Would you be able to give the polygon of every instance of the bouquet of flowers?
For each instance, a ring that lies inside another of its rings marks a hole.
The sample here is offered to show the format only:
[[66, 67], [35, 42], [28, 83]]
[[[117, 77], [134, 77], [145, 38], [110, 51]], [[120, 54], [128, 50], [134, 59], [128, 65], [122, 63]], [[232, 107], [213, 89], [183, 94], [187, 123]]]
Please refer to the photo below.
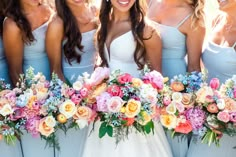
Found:
[[20, 138], [21, 133], [22, 135], [21, 129], [21, 125], [22, 127], [25, 123], [25, 122], [24, 118], [19, 115], [18, 108], [16, 104], [16, 98], [18, 91], [16, 90], [10, 90], [10, 85], [5, 83], [1, 78], [0, 83], [0, 139], [4, 138], [5, 142], [10, 145], [14, 145], [15, 141]]
[[213, 78], [210, 82], [209, 86], [205, 86], [200, 89], [197, 93], [197, 102], [202, 105], [206, 113], [206, 121], [204, 125], [206, 130], [202, 137], [202, 142], [208, 144], [215, 143], [218, 147], [220, 143], [220, 139], [223, 135], [223, 133], [225, 133], [231, 136], [232, 136], [236, 135], [236, 124], [235, 126], [236, 118], [236, 100], [235, 102], [236, 95], [234, 95], [234, 91], [236, 87], [235, 76], [231, 79], [228, 79], [225, 83], [220, 86], [220, 82], [217, 78]]
[[154, 125], [153, 120], [158, 118], [157, 106], [158, 100], [158, 91], [162, 90], [163, 86], [163, 78], [161, 74], [155, 71], [150, 72], [146, 73], [141, 79], [132, 77], [129, 73], [123, 73], [119, 70], [115, 70], [117, 71], [112, 72], [109, 78], [105, 83], [105, 88], [104, 92], [99, 92], [100, 94], [96, 96], [96, 104], [98, 116], [101, 122], [99, 133], [99, 137], [101, 138], [107, 134], [111, 137], [115, 137], [117, 143], [121, 140], [128, 136], [131, 131], [135, 128], [139, 132], [144, 134], [148, 134], [154, 131]]
[[172, 132], [172, 138], [176, 135], [187, 135], [198, 131], [202, 129], [206, 118], [205, 113], [199, 106], [196, 106], [195, 102], [196, 96], [195, 94], [197, 90], [201, 88], [201, 84], [203, 84], [202, 74], [197, 72], [193, 72], [188, 74], [175, 76], [171, 81], [170, 87], [164, 95], [163, 100], [163, 105], [161, 113], [160, 120], [163, 126]]

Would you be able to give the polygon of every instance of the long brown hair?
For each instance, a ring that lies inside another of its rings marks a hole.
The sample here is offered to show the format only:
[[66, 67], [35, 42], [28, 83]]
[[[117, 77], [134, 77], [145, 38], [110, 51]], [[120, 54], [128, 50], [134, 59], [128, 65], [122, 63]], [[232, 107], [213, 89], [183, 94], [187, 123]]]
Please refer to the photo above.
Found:
[[[139, 68], [142, 69], [144, 65], [143, 60], [141, 59], [145, 58], [142, 56], [146, 56], [146, 53], [143, 40], [144, 40], [143, 35], [145, 24], [144, 18], [145, 14], [145, 10], [143, 8], [141, 4], [142, 0], [136, 0], [133, 6], [131, 7], [130, 12], [131, 27], [134, 38], [136, 42], [136, 47], [134, 55], [134, 59]], [[108, 24], [110, 21], [110, 16], [112, 8], [112, 6], [111, 2], [106, 0], [102, 0], [100, 12], [99, 17], [99, 19], [101, 23], [99, 30], [98, 28], [97, 37], [97, 41], [99, 54], [101, 58], [102, 62], [101, 61], [101, 66], [108, 66], [108, 62], [106, 58], [105, 57], [104, 46], [106, 39], [108, 31]]]
[[9, 0], [8, 4], [6, 8], [6, 16], [13, 19], [15, 21], [17, 25], [20, 29], [22, 33], [22, 38], [25, 43], [28, 44], [32, 43], [35, 39], [32, 33], [32, 29], [30, 24], [26, 17], [22, 12], [20, 5], [20, 0]]
[[58, 16], [62, 19], [64, 27], [64, 35], [67, 40], [63, 47], [64, 53], [69, 63], [71, 63], [71, 61], [76, 60], [79, 64], [81, 60], [81, 55], [76, 52], [76, 48], [78, 48], [82, 53], [84, 46], [81, 44], [82, 40], [82, 35], [78, 26], [76, 18], [72, 13], [66, 2], [66, 0], [57, 0], [55, 1], [56, 5], [56, 8]]
[[5, 16], [5, 10], [7, 2], [6, 0], [1, 0], [0, 3], [0, 36], [2, 36], [3, 27], [3, 23]]

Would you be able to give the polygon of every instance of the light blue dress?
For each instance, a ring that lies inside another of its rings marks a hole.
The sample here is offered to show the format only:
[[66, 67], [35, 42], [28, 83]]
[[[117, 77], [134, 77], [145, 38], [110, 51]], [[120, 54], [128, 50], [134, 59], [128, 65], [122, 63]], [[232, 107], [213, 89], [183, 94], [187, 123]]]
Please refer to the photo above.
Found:
[[[49, 21], [48, 21], [36, 29], [32, 32], [35, 38], [35, 41], [30, 45], [25, 45], [24, 48], [23, 71], [25, 72], [30, 66], [34, 68], [34, 73], [41, 72], [46, 76], [47, 80], [51, 79], [50, 78], [50, 70], [49, 63], [45, 47], [45, 36]], [[22, 137], [22, 144], [24, 153], [24, 157], [53, 157], [54, 155], [53, 148], [50, 148], [46, 147], [45, 149], [46, 144], [45, 140], [44, 140], [40, 138], [33, 138], [31, 134], [29, 134], [25, 133]]]
[[[62, 65], [64, 76], [71, 82], [69, 83], [74, 83], [77, 79], [79, 75], [81, 75], [85, 72], [89, 73], [90, 74], [93, 72], [95, 64], [95, 56], [96, 52], [94, 44], [94, 35], [96, 31], [97, 30], [92, 30], [81, 34], [83, 35], [82, 36], [82, 45], [84, 46], [83, 53], [78, 50], [77, 53], [81, 53], [82, 55], [81, 61], [82, 62], [78, 63], [75, 61], [71, 62], [71, 65], [68, 63], [64, 55], [63, 53], [63, 56]], [[59, 138], [60, 150], [57, 154], [56, 156], [59, 157], [81, 157], [83, 153], [85, 141], [86, 141], [88, 133], [88, 127], [87, 127], [80, 130], [72, 129], [69, 130], [66, 135], [65, 135], [63, 131], [59, 130], [57, 133], [57, 137]]]
[[50, 69], [48, 57], [46, 52], [45, 43], [45, 38], [46, 32], [48, 25], [49, 21], [48, 21], [42, 25], [34, 30], [32, 32], [35, 38], [35, 41], [29, 45], [26, 45], [25, 43], [24, 49], [23, 70], [24, 74], [26, 71], [30, 66], [34, 68], [34, 72], [36, 73], [41, 72], [46, 76], [47, 80], [50, 80]]
[[3, 45], [1, 36], [0, 38], [0, 78], [4, 79], [7, 83], [10, 83], [10, 79], [9, 76], [7, 63], [4, 53]]
[[[220, 81], [222, 83], [223, 83], [234, 75], [236, 74], [236, 53], [235, 49], [236, 43], [231, 47], [224, 47], [216, 44], [211, 41], [207, 43], [206, 47], [203, 52], [202, 57], [205, 68], [208, 70], [208, 82], [213, 78], [217, 77]], [[220, 147], [216, 147], [213, 143], [209, 148], [207, 144], [201, 144], [201, 140], [196, 137], [192, 139], [188, 153], [188, 157], [235, 157], [236, 155], [236, 149], [232, 148], [236, 146], [236, 137], [231, 137], [227, 135], [223, 135], [223, 136], [220, 141]]]
[[[1, 142], [0, 140], [0, 157], [22, 157], [21, 155], [21, 151], [19, 141], [16, 141], [16, 144], [13, 146], [9, 146], [6, 144], [5, 143], [3, 139]], [[4, 55], [2, 41], [1, 36], [0, 39], [0, 78], [4, 78], [6, 80], [4, 81], [10, 82], [10, 81], [8, 74], [8, 69], [5, 56]]]
[[[177, 29], [192, 15], [188, 14], [182, 21], [180, 21], [178, 25], [174, 27], [165, 25], [159, 23], [155, 23], [160, 33], [162, 41], [162, 70], [163, 76], [167, 77], [171, 79], [176, 75], [182, 74], [182, 75], [186, 74], [187, 70], [186, 55], [187, 55], [186, 40], [186, 36]], [[177, 137], [173, 138], [171, 137], [170, 132], [167, 131], [167, 137], [173, 153], [174, 157], [186, 157], [186, 156], [188, 149], [188, 138]]]

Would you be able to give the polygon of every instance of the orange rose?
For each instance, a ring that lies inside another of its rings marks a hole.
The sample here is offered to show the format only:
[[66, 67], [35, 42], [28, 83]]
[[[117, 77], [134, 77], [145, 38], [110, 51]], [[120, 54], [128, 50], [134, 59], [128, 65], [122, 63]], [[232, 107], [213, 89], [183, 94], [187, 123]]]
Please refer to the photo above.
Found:
[[182, 101], [181, 101], [184, 105], [189, 106], [187, 105], [192, 105], [190, 104], [192, 101], [192, 95], [188, 93], [183, 93], [182, 96]]
[[184, 90], [184, 85], [180, 82], [172, 82], [171, 85], [172, 90], [175, 92], [179, 92]]
[[135, 121], [134, 118], [124, 118], [122, 119], [126, 121], [125, 125], [127, 126], [131, 126], [134, 122]]
[[67, 118], [64, 116], [66, 115], [60, 114], [58, 116], [57, 114], [57, 119], [59, 123], [63, 124], [67, 122]]
[[218, 113], [219, 111], [217, 105], [214, 103], [210, 104], [207, 106], [207, 111], [209, 111], [211, 113]]

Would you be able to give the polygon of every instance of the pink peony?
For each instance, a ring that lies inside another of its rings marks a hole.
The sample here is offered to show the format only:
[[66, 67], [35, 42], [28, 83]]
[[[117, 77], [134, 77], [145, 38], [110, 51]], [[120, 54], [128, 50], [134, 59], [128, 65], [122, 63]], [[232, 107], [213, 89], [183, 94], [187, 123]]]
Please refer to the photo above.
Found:
[[107, 103], [111, 97], [109, 93], [105, 92], [103, 93], [99, 96], [96, 97], [97, 105], [97, 111], [106, 112], [108, 111], [107, 104]]
[[97, 67], [94, 71], [91, 76], [90, 81], [91, 86], [95, 86], [101, 84], [103, 80], [109, 78], [109, 76], [110, 72], [108, 68], [104, 67]]
[[132, 76], [130, 74], [126, 73], [123, 74], [118, 76], [118, 78], [117, 78], [119, 83], [122, 84], [128, 83], [132, 81]]
[[81, 96], [83, 97], [87, 96], [88, 93], [88, 89], [86, 88], [82, 88], [80, 91]]
[[215, 90], [219, 88], [220, 84], [220, 82], [218, 78], [212, 78], [210, 82], [210, 87]]
[[217, 116], [218, 120], [219, 120], [226, 123], [229, 122], [230, 118], [229, 113], [224, 111], [222, 111], [218, 113]]
[[154, 70], [155, 71], [152, 71], [148, 73], [147, 72], [143, 78], [144, 83], [149, 83], [155, 88], [159, 90], [162, 90], [164, 86], [164, 79], [162, 75], [160, 75], [162, 74], [158, 72]]

